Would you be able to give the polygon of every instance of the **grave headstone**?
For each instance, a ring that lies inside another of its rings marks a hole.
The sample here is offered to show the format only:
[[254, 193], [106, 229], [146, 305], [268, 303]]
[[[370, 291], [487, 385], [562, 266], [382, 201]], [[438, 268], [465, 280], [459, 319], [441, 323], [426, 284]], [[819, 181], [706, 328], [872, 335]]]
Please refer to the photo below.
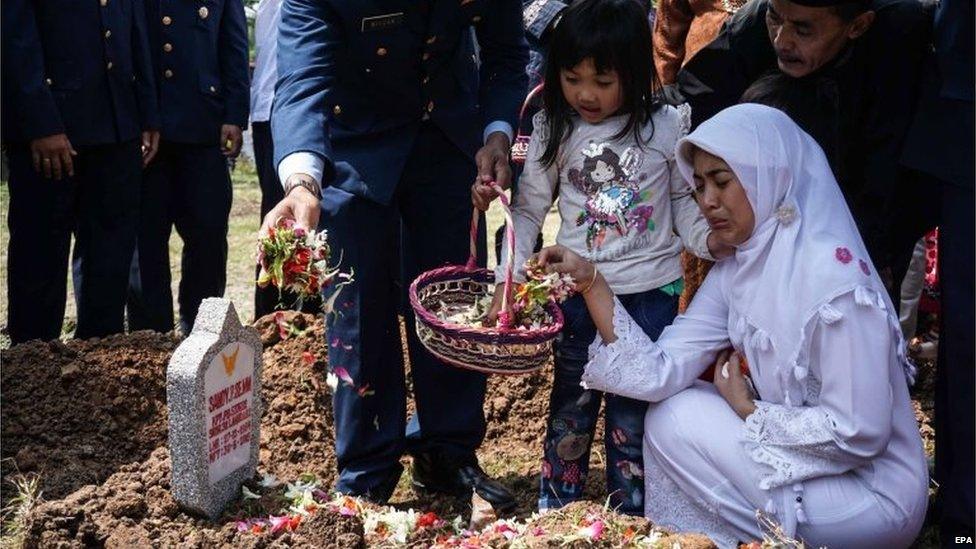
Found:
[[174, 352], [167, 369], [167, 401], [169, 417], [169, 447], [172, 465], [171, 489], [177, 502], [185, 508], [205, 515], [213, 520], [219, 518], [227, 504], [240, 495], [242, 483], [255, 475], [260, 441], [262, 344], [256, 329], [242, 326], [233, 304], [228, 299], [208, 298], [202, 302], [191, 333]]

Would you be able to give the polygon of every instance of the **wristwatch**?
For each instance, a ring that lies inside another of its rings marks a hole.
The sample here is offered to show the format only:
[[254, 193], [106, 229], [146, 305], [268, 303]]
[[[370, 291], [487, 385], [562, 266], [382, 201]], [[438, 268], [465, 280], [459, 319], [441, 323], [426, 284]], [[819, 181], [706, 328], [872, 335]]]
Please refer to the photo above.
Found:
[[284, 193], [286, 197], [293, 190], [298, 187], [303, 187], [319, 199], [321, 200], [322, 196], [322, 191], [320, 186], [312, 177], [302, 175], [298, 176], [289, 177], [284, 186]]

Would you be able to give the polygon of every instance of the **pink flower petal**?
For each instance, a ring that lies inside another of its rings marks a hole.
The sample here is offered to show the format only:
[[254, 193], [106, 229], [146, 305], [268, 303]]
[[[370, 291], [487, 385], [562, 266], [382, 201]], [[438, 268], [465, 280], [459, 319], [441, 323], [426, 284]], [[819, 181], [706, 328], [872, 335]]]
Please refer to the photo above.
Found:
[[604, 525], [601, 520], [597, 520], [588, 526], [580, 530], [580, 534], [592, 540], [598, 540], [602, 537], [604, 529]]
[[271, 533], [277, 532], [283, 529], [288, 526], [291, 517], [287, 516], [274, 516], [268, 517], [271, 525]]
[[337, 377], [345, 384], [350, 387], [355, 387], [355, 383], [354, 381], [348, 372], [344, 367], [335, 367], [333, 370]]

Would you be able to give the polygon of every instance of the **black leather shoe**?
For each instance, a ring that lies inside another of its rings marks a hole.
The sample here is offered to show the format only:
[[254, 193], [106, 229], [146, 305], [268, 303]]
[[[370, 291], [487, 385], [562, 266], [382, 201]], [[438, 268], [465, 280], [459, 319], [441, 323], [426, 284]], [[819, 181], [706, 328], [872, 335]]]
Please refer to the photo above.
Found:
[[453, 459], [422, 453], [414, 457], [412, 475], [414, 488], [421, 493], [441, 493], [456, 496], [467, 496], [473, 491], [490, 504], [497, 514], [501, 516], [514, 512], [517, 502], [512, 494], [504, 485], [488, 476], [473, 458], [466, 460]]

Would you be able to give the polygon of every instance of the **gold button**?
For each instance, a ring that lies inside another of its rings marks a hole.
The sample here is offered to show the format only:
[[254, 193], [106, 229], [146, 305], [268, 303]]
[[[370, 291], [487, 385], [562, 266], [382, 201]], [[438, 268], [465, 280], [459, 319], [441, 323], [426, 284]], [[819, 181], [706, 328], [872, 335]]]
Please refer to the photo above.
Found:
[[333, 108], [333, 113], [336, 115], [340, 115], [342, 112], [342, 110], [340, 106], [339, 105], [335, 105]]
[[209, 12], [208, 8], [204, 7], [200, 7], [198, 11], [198, 14], [201, 19], [205, 19], [209, 16]]
[[106, 39], [110, 38], [112, 34], [111, 31], [112, 30], [106, 30], [104, 34], [104, 36]]
[[216, 87], [212, 85], [209, 88], [210, 92], [212, 93], [216, 93]]
[[162, 23], [167, 26], [171, 24], [172, 22], [172, 18], [169, 16], [164, 16], [162, 19]]
[[381, 47], [376, 50], [376, 54], [379, 56], [383, 56], [387, 55], [388, 51], [385, 47]]
[[52, 85], [53, 82], [51, 78], [46, 78], [45, 80], [45, 84], [49, 86]]
[[432, 112], [434, 109], [434, 103], [435, 102], [431, 101], [427, 104], [427, 110], [428, 112]]
[[113, 63], [110, 61], [109, 61], [106, 66], [107, 70], [111, 70], [113, 67]]
[[481, 16], [475, 16], [470, 20], [474, 23], [478, 23], [482, 20]]
[[169, 69], [166, 69], [164, 72], [164, 76], [167, 78], [172, 78], [173, 74], [173, 71]]
[[429, 81], [429, 77], [427, 77], [425, 76], [422, 81], [422, 83], [426, 85]]
[[108, 1], [109, 0], [100, 0], [100, 4], [103, 8], [104, 7], [107, 5]]
[[422, 56], [422, 60], [426, 61], [427, 60], [430, 58], [430, 53], [425, 52]]
[[172, 44], [168, 43], [163, 44], [163, 48], [164, 52], [171, 52], [173, 48]]
[[427, 39], [426, 42], [429, 45], [433, 44], [436, 42], [437, 36], [435, 35], [436, 36], [432, 36]]

